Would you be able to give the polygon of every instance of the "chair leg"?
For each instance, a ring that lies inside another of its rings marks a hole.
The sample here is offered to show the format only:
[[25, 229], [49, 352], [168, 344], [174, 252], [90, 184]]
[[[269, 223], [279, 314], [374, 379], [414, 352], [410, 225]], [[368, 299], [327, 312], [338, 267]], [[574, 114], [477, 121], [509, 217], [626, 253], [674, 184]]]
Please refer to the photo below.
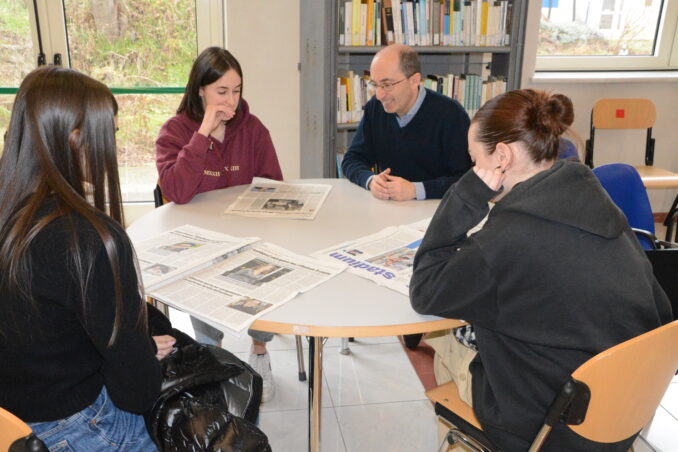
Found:
[[351, 351], [348, 344], [350, 339], [346, 338], [341, 338], [341, 344], [340, 353], [343, 355], [348, 355], [352, 352]]
[[[678, 194], [672, 204], [672, 205], [667, 214], [664, 224], [666, 227], [666, 232], [665, 241], [674, 241], [672, 238], [674, 229], [676, 222], [676, 218], [678, 215]], [[678, 231], [675, 236], [678, 237]]]
[[301, 336], [295, 336], [297, 356], [298, 366], [298, 375], [299, 381], [306, 381], [307, 377], [305, 369], [303, 353], [303, 349]]
[[447, 436], [447, 442], [451, 445], [458, 443], [462, 443], [467, 448], [475, 452], [493, 452], [470, 436], [458, 429], [452, 428], [449, 432]]

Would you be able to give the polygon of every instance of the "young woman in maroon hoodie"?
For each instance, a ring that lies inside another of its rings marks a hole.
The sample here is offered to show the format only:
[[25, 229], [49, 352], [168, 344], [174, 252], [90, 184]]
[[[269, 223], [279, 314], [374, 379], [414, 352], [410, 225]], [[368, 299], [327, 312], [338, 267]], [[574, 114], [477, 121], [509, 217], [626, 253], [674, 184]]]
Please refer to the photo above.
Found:
[[[269, 132], [257, 117], [250, 114], [247, 102], [242, 98], [243, 78], [240, 64], [230, 52], [220, 47], [211, 47], [204, 50], [193, 64], [184, 95], [176, 114], [162, 126], [156, 144], [156, 163], [159, 175], [159, 184], [165, 198], [180, 204], [190, 202], [195, 195], [212, 190], [250, 183], [255, 176], [279, 180], [283, 177]], [[275, 388], [270, 368], [270, 357], [266, 350], [266, 343], [272, 339], [273, 334], [250, 330], [253, 341], [249, 362], [262, 376], [264, 380], [262, 400], [267, 401], [273, 396]], [[216, 344], [221, 341], [222, 333], [197, 319], [191, 318], [199, 342]]]

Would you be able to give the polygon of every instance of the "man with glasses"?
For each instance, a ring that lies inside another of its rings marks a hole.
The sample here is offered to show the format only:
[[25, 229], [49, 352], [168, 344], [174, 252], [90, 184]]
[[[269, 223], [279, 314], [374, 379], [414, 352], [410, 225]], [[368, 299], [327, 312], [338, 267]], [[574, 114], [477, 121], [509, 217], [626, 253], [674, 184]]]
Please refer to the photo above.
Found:
[[[347, 153], [342, 162], [342, 171], [350, 181], [369, 190], [376, 198], [395, 201], [431, 199], [438, 199], [472, 166], [468, 152], [467, 135], [470, 121], [468, 115], [458, 102], [421, 86], [421, 66], [417, 53], [410, 47], [395, 43], [379, 51], [373, 58], [370, 69], [371, 83], [377, 94], [365, 104], [364, 114]], [[422, 334], [403, 336], [405, 345], [411, 349], [417, 348]]]
[[411, 47], [395, 43], [379, 51], [373, 58], [370, 69], [371, 83], [376, 92], [375, 96], [365, 105], [364, 114], [347, 153], [342, 162], [342, 171], [350, 181], [369, 190], [376, 198], [400, 201], [415, 199], [441, 199], [447, 189], [472, 166], [468, 153], [467, 136], [470, 119], [459, 102], [420, 86], [421, 70], [418, 55]]

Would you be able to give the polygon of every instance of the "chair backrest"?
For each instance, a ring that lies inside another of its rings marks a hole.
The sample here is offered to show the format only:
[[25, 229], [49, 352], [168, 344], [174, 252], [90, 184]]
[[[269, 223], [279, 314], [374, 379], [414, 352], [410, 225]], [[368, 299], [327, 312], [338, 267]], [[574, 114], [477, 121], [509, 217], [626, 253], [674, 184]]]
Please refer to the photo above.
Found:
[[0, 451], [7, 451], [12, 444], [17, 440], [21, 438], [26, 437], [32, 434], [31, 428], [17, 417], [3, 408], [0, 408]]
[[652, 100], [640, 98], [618, 98], [614, 99], [599, 99], [594, 105], [591, 115], [590, 136], [586, 142], [585, 163], [593, 169], [593, 154], [595, 133], [595, 129], [646, 129], [645, 165], [652, 166], [654, 157], [654, 145], [655, 141], [652, 137], [652, 128], [656, 120], [656, 108]]
[[153, 193], [154, 197], [154, 203], [156, 208], [161, 206], [169, 202], [169, 201], [163, 194], [160, 186], [158, 181], [155, 188]]
[[576, 145], [572, 141], [565, 138], [561, 138], [559, 142], [560, 146], [557, 158], [560, 159], [567, 159], [571, 160], [580, 161], [580, 159]]
[[617, 99], [599, 99], [594, 105], [592, 112], [592, 124], [597, 129], [647, 129], [653, 127], [656, 120], [656, 108], [653, 102], [649, 99], [637, 98], [619, 98]]
[[589, 386], [591, 396], [584, 421], [578, 425], [568, 425], [573, 431], [589, 440], [606, 443], [617, 442], [628, 438], [640, 431], [652, 418], [678, 367], [678, 320], [621, 343], [600, 353], [587, 361], [572, 373], [573, 378]]
[[[593, 172], [614, 203], [621, 209], [626, 216], [630, 226], [634, 228], [644, 230], [654, 234], [655, 232], [654, 219], [646, 189], [636, 169], [628, 164], [614, 163], [594, 168]], [[638, 236], [639, 240], [644, 249], [653, 249], [652, 243], [645, 237]]]

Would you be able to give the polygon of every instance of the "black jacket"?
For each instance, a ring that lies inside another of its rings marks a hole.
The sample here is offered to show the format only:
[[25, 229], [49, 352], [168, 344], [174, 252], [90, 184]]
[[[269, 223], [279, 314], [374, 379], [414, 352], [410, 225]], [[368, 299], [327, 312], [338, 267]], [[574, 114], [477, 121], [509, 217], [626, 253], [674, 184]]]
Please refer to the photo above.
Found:
[[[672, 318], [669, 302], [653, 276], [652, 269], [622, 213], [611, 201], [589, 169], [578, 163], [559, 161], [552, 167], [515, 186], [491, 211], [487, 222], [477, 234], [467, 238], [465, 233], [487, 214], [489, 201], [495, 194], [471, 170], [448, 191], [436, 212], [415, 258], [410, 292], [412, 305], [417, 312], [467, 320], [475, 327], [479, 354], [471, 364], [474, 411], [490, 439], [506, 451], [525, 451], [539, 429], [549, 405], [572, 371], [600, 351], [669, 322]], [[550, 436], [546, 450], [627, 450], [625, 445], [604, 446], [585, 441], [561, 425]]]

